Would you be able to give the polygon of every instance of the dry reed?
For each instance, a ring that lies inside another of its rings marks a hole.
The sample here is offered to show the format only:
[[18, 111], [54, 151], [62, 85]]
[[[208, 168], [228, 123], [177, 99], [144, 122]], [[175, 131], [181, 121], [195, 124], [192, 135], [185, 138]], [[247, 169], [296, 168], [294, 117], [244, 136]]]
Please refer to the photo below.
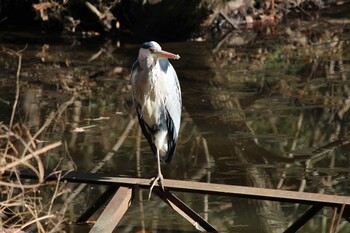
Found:
[[[0, 182], [0, 232], [55, 232], [63, 230], [64, 214], [64, 209], [53, 211], [57, 197], [66, 192], [65, 188], [59, 181], [55, 183], [45, 183], [44, 166], [42, 158], [55, 148], [61, 146], [61, 141], [59, 141], [43, 146], [37, 142], [37, 138], [43, 130], [49, 126], [54, 117], [59, 115], [70, 103], [63, 104], [57, 112], [43, 124], [41, 128], [32, 135], [26, 127], [16, 123], [16, 118], [17, 108], [20, 97], [21, 70], [23, 50], [17, 51], [1, 48], [4, 53], [18, 58], [18, 64], [16, 74], [16, 92], [15, 99], [12, 105], [12, 110], [9, 123], [0, 122], [0, 173], [1, 177]], [[20, 170], [25, 169], [31, 170], [37, 176], [38, 180], [25, 181], [20, 178]], [[61, 172], [57, 172], [59, 177]]]

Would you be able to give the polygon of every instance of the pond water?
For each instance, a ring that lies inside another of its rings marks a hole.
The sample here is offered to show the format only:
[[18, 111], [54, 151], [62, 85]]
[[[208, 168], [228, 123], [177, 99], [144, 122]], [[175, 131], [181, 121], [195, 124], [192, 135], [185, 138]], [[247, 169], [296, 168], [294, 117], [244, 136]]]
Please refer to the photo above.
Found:
[[[349, 159], [350, 57], [350, 27], [322, 22], [316, 27], [309, 22], [299, 21], [293, 24], [241, 30], [229, 33], [221, 38], [207, 42], [161, 43], [163, 49], [180, 54], [181, 60], [171, 61], [178, 74], [182, 90], [183, 104], [183, 113], [178, 145], [172, 164], [161, 167], [165, 178], [257, 187], [345, 195], [350, 195]], [[0, 60], [0, 121], [9, 122], [16, 89], [17, 57], [8, 54], [8, 49], [19, 50], [24, 48], [20, 79], [20, 94], [15, 123], [35, 134], [48, 119], [51, 124], [40, 133], [37, 143], [43, 145], [61, 140], [64, 145], [49, 152], [44, 158], [45, 169], [75, 170], [81, 172], [98, 172], [120, 176], [150, 178], [155, 176], [157, 171], [156, 162], [135, 118], [131, 97], [129, 72], [138, 52], [139, 44], [96, 37], [80, 37], [4, 32], [0, 36], [2, 50]], [[304, 205], [184, 193], [174, 193], [182, 200], [205, 218], [221, 232], [281, 232], [309, 207]], [[114, 232], [198, 232], [195, 228], [156, 197], [147, 200], [148, 192], [144, 190], [140, 192]], [[80, 190], [78, 184], [65, 184], [57, 203], [59, 209], [64, 209], [67, 217], [71, 223], [66, 225], [68, 232], [87, 232], [92, 225], [77, 225], [73, 223], [107, 188], [103, 186], [89, 185]], [[325, 208], [305, 226], [299, 232], [327, 232], [332, 209]], [[338, 229], [342, 232], [350, 232], [350, 226], [342, 223]], [[97, 219], [101, 210], [91, 219]]]

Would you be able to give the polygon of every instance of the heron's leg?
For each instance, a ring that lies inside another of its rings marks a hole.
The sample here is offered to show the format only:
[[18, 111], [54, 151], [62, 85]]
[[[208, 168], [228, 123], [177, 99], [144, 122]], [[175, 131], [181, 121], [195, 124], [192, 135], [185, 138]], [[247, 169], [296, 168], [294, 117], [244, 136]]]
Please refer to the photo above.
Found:
[[159, 150], [157, 150], [157, 157], [158, 173], [158, 183], [161, 187], [164, 192], [165, 188], [164, 190], [163, 180], [163, 176], [161, 172], [161, 164], [160, 159]]
[[161, 168], [160, 159], [159, 151], [157, 148], [157, 159], [158, 173], [157, 177], [154, 177], [151, 182], [151, 185], [149, 195], [149, 199], [151, 198], [151, 194], [153, 189], [156, 182], [158, 182], [158, 183], [161, 187], [164, 192], [163, 180], [163, 176], [161, 172]]

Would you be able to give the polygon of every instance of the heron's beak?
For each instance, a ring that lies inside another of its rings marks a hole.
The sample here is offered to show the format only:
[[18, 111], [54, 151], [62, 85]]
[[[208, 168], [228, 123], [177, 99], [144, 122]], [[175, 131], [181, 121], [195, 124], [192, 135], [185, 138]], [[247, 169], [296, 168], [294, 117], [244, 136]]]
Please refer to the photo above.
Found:
[[174, 54], [166, 51], [160, 50], [161, 51], [156, 51], [155, 53], [158, 58], [163, 59], [180, 59], [180, 56], [178, 54]]

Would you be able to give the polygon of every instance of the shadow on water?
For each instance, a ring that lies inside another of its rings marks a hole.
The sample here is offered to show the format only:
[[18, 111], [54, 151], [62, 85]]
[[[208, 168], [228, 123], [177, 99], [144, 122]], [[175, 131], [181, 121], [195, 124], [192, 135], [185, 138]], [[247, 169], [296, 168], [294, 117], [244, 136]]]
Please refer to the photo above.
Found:
[[[162, 44], [163, 49], [181, 54], [181, 60], [172, 62], [180, 78], [184, 108], [179, 143], [173, 163], [163, 168], [165, 178], [207, 182], [325, 193], [349, 196], [349, 138], [348, 127], [350, 60], [349, 31], [336, 27], [326, 30], [312, 28], [307, 22], [298, 22], [298, 27], [269, 28], [229, 33], [218, 41]], [[63, 146], [49, 153], [45, 158], [46, 169], [76, 170], [83, 172], [99, 172], [123, 176], [152, 178], [157, 172], [155, 160], [135, 120], [130, 91], [129, 69], [137, 55], [139, 45], [101, 40], [68, 37], [54, 40], [40, 38], [37, 42], [30, 43], [24, 52], [21, 79], [20, 107], [17, 116], [17, 129], [27, 128], [34, 133], [48, 119], [59, 111], [49, 127], [39, 137], [40, 143], [62, 140]], [[250, 201], [234, 198], [177, 193], [178, 197], [203, 216], [221, 232], [280, 232], [307, 207], [266, 201]], [[144, 230], [151, 232], [157, 229], [161, 232], [196, 232], [191, 225], [154, 197], [147, 202], [147, 191], [142, 191], [124, 217], [115, 232], [136, 232]], [[0, 83], [2, 90], [0, 94], [0, 116], [2, 121], [8, 122], [15, 93], [16, 60], [2, 50], [0, 58]], [[79, 191], [78, 185], [66, 184], [67, 189], [74, 191], [62, 193], [61, 204], [72, 222], [107, 188], [93, 185], [84, 187]], [[306, 225], [301, 232], [319, 232], [326, 227], [322, 222], [330, 213], [326, 212]], [[2, 48], [22, 49], [26, 43], [10, 43], [15, 37], [4, 34], [2, 38]], [[91, 226], [68, 224], [66, 229], [72, 232], [87, 231]], [[344, 232], [350, 227], [342, 225]]]

